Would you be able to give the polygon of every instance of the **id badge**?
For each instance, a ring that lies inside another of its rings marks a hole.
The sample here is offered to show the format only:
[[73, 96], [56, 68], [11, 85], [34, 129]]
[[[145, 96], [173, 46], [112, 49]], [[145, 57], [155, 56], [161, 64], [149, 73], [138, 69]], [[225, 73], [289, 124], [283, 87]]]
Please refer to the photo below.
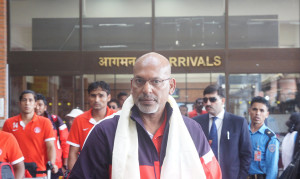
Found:
[[254, 156], [254, 161], [261, 161], [261, 151], [255, 151]]

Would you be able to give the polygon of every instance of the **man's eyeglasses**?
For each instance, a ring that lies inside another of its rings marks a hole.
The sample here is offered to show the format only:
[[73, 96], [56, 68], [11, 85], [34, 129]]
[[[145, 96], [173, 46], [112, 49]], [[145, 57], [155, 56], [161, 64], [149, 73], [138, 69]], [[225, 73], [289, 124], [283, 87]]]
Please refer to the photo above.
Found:
[[208, 100], [213, 103], [214, 102], [218, 101], [217, 100], [217, 98], [215, 97], [208, 97], [210, 98], [204, 97], [203, 100], [205, 104], [206, 102], [207, 104]]
[[147, 83], [145, 82], [149, 82], [150, 85], [156, 88], [158, 88], [162, 87], [164, 81], [170, 80], [172, 78], [162, 79], [154, 79], [146, 80], [142, 78], [133, 78], [131, 79], [134, 85], [138, 87], [142, 87]]

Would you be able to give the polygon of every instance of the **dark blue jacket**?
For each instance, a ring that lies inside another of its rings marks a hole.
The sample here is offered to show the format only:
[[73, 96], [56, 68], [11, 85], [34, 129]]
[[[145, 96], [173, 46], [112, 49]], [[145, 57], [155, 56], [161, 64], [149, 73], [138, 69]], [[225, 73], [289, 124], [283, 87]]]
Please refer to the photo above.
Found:
[[[225, 112], [224, 115], [219, 148], [219, 163], [222, 171], [222, 175], [223, 179], [247, 179], [248, 173], [251, 161], [251, 142], [248, 127], [247, 121], [242, 117], [231, 114], [232, 113]], [[208, 138], [209, 134], [209, 113], [192, 118], [200, 124], [207, 138]], [[227, 135], [229, 131], [229, 140]]]

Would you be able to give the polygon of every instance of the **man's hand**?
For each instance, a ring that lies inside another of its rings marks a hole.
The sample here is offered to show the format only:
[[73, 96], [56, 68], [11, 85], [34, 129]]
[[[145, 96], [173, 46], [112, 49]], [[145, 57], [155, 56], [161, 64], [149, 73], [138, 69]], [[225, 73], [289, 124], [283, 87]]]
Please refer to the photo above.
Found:
[[69, 151], [68, 164], [68, 166], [67, 164], [69, 170], [73, 170], [72, 169], [77, 160], [79, 151], [81, 150], [79, 149], [81, 148], [70, 145]]
[[63, 166], [62, 168], [62, 172], [65, 173], [67, 171], [67, 167]]
[[63, 158], [63, 162], [62, 171], [64, 174], [68, 169], [68, 165], [67, 167], [68, 162], [68, 158]]
[[57, 165], [53, 164], [53, 167], [51, 171], [53, 172], [51, 173], [57, 173], [58, 172], [58, 168]]

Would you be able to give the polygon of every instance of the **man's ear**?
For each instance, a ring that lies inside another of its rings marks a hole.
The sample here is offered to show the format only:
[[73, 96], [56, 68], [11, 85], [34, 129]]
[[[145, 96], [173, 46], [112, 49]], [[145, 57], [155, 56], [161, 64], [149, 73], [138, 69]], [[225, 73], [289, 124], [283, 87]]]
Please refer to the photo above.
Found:
[[267, 113], [266, 120], [269, 116], [269, 110]]
[[132, 87], [133, 80], [131, 80], [131, 88], [130, 92], [132, 95], [132, 91], [133, 85]]
[[222, 97], [221, 96], [222, 104], [225, 104], [226, 100], [226, 98]]
[[110, 101], [111, 99], [111, 95], [110, 93], [107, 97], [108, 100], [106, 101]]
[[176, 80], [173, 78], [171, 78], [169, 84], [170, 86], [169, 93], [171, 96], [174, 92], [176, 88]]

